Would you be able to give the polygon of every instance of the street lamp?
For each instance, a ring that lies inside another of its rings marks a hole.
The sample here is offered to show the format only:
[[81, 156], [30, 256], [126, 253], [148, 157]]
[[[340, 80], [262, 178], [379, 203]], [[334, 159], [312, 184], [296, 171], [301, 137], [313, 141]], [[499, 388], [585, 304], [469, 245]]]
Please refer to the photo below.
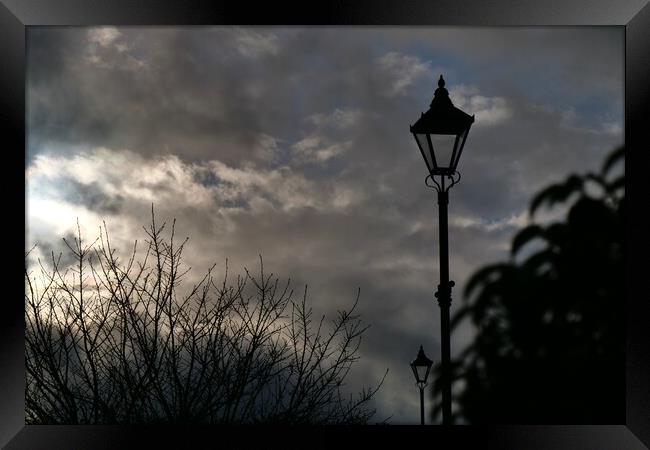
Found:
[[422, 345], [420, 347], [418, 354], [415, 360], [410, 363], [413, 372], [416, 380], [416, 384], [420, 390], [420, 399], [421, 425], [424, 425], [424, 389], [427, 384], [426, 382], [433, 362], [425, 356]]
[[447, 207], [448, 203], [448, 190], [460, 180], [460, 174], [456, 169], [468, 134], [474, 118], [454, 106], [445, 87], [445, 81], [441, 75], [430, 107], [410, 128], [426, 164], [429, 174], [424, 181], [427, 186], [436, 190], [438, 194], [439, 214], [440, 268], [440, 283], [435, 294], [441, 311], [441, 343], [442, 399], [443, 425], [451, 424], [451, 388], [450, 365], [450, 322], [449, 313], [451, 301], [451, 292], [454, 282], [449, 280], [448, 229]]

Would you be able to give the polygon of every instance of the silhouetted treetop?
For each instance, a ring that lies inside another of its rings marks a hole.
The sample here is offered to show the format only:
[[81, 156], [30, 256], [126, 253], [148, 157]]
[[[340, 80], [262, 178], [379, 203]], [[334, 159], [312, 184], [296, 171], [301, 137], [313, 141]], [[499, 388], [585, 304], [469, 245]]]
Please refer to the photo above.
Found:
[[165, 237], [166, 224], [157, 225], [153, 213], [148, 232], [144, 256], [137, 251], [137, 241], [130, 256], [121, 259], [110, 243], [105, 223], [98, 240], [86, 245], [79, 230], [76, 238], [65, 241], [76, 262], [65, 268], [53, 253], [49, 265], [40, 260], [36, 271], [25, 267], [26, 372], [26, 423], [34, 424], [208, 423], [213, 424], [262, 423], [311, 424], [364, 424], [375, 414], [369, 403], [381, 385], [348, 396], [342, 391], [348, 372], [359, 358], [358, 350], [365, 327], [355, 310], [360, 292], [350, 309], [341, 311], [328, 323], [323, 316], [317, 321], [307, 303], [307, 286], [301, 298], [296, 299], [290, 285], [267, 273], [261, 258], [259, 274], [249, 272], [230, 283], [227, 269], [221, 282], [214, 278], [213, 265], [201, 279], [186, 286], [181, 283], [188, 271], [180, 261], [186, 240], [179, 243], [174, 239], [174, 225]]
[[[473, 341], [451, 364], [455, 383], [455, 418], [461, 417], [472, 423], [623, 423], [625, 410], [624, 373], [624, 228], [625, 174], [617, 175], [613, 169], [618, 162], [624, 161], [624, 148], [619, 148], [607, 157], [600, 172], [581, 175], [572, 174], [564, 181], [545, 188], [532, 199], [529, 212], [532, 219], [541, 207], [568, 206], [565, 220], [545, 224], [533, 223], [520, 230], [513, 238], [509, 260], [489, 265], [474, 272], [465, 286], [464, 301], [452, 318], [452, 330], [467, 318], [478, 331]], [[440, 394], [437, 382], [433, 390], [434, 397]], [[439, 403], [433, 410], [434, 417], [440, 413]]]

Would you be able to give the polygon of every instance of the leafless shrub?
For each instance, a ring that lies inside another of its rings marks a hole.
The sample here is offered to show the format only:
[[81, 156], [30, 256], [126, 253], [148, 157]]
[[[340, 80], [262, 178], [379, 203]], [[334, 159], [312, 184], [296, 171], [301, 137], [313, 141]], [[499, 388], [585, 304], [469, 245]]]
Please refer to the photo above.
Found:
[[298, 423], [307, 424], [366, 423], [374, 413], [369, 402], [384, 380], [375, 389], [364, 389], [355, 396], [345, 396], [341, 389], [352, 365], [358, 358], [358, 348], [366, 328], [354, 312], [360, 292], [350, 310], [342, 311], [330, 322], [312, 320], [312, 310], [307, 307], [307, 286], [301, 298], [295, 301], [289, 279], [285, 284], [265, 272], [261, 256], [259, 275], [247, 272], [230, 285], [227, 272], [219, 283], [213, 277], [213, 267], [183, 295], [181, 283], [188, 270], [182, 271], [181, 255], [187, 239], [179, 244], [174, 240], [174, 224], [165, 239], [165, 224], [157, 226], [152, 208], [152, 222], [145, 230], [148, 236], [145, 256], [139, 255], [136, 240], [129, 258], [122, 261], [111, 246], [105, 223], [97, 241], [85, 246], [79, 229], [73, 243], [65, 241], [76, 262], [73, 267], [62, 268], [61, 259], [53, 254], [48, 265], [39, 260], [36, 275], [26, 267], [26, 421], [31, 424], [166, 423]]

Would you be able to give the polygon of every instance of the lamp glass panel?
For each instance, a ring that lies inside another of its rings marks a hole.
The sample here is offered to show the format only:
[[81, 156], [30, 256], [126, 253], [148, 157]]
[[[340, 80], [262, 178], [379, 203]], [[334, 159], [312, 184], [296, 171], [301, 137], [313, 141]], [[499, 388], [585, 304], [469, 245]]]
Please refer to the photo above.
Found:
[[416, 380], [422, 382], [426, 381], [427, 374], [428, 370], [428, 366], [415, 366], [417, 372], [417, 376], [418, 380]]
[[454, 164], [458, 164], [461, 155], [464, 147], [465, 141], [469, 132], [469, 128], [466, 128], [459, 136], [459, 138], [457, 146], [458, 146]]
[[429, 169], [432, 169], [434, 166], [429, 146], [427, 141], [426, 134], [414, 134], [417, 141], [424, 155], [426, 163]]
[[453, 152], [456, 139], [456, 135], [440, 135], [432, 134], [430, 135], [437, 164], [437, 168], [450, 168], [452, 163], [451, 159]]

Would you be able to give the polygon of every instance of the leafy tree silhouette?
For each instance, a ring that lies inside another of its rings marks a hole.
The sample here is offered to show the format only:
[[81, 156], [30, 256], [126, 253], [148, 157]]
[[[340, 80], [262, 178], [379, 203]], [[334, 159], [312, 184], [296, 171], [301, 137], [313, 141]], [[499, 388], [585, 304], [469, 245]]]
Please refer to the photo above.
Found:
[[36, 272], [25, 267], [26, 370], [26, 423], [31, 424], [199, 423], [220, 424], [256, 423], [301, 424], [364, 424], [375, 414], [369, 403], [383, 382], [373, 389], [364, 389], [355, 396], [345, 396], [341, 390], [352, 364], [359, 359], [358, 348], [365, 329], [355, 311], [359, 294], [350, 310], [341, 310], [329, 325], [322, 319], [314, 322], [311, 309], [306, 306], [307, 286], [301, 299], [294, 299], [289, 280], [283, 284], [265, 271], [261, 256], [259, 275], [245, 274], [230, 285], [227, 272], [221, 284], [214, 279], [211, 267], [201, 280], [183, 290], [182, 281], [190, 269], [183, 270], [181, 258], [185, 242], [175, 242], [173, 224], [170, 235], [164, 236], [165, 225], [156, 225], [153, 209], [145, 256], [138, 256], [137, 240], [129, 257], [121, 259], [111, 245], [105, 223], [98, 239], [89, 245], [84, 243], [79, 229], [74, 241], [65, 241], [76, 262], [68, 268], [52, 252], [50, 266], [40, 260]]
[[[469, 319], [477, 329], [475, 340], [451, 363], [455, 390], [454, 421], [462, 416], [468, 423], [591, 423], [623, 423], [625, 415], [624, 328], [624, 266], [625, 174], [613, 177], [611, 168], [624, 159], [624, 146], [608, 155], [599, 174], [571, 175], [562, 183], [552, 185], [535, 196], [530, 205], [531, 218], [543, 206], [570, 204], [566, 220], [545, 225], [532, 224], [519, 231], [512, 240], [510, 261], [489, 265], [479, 270], [469, 279], [464, 292], [465, 302], [452, 319], [452, 331], [463, 319]], [[434, 383], [432, 393], [435, 401], [440, 395], [440, 384]], [[437, 404], [431, 412], [435, 421], [440, 414], [441, 405]]]

